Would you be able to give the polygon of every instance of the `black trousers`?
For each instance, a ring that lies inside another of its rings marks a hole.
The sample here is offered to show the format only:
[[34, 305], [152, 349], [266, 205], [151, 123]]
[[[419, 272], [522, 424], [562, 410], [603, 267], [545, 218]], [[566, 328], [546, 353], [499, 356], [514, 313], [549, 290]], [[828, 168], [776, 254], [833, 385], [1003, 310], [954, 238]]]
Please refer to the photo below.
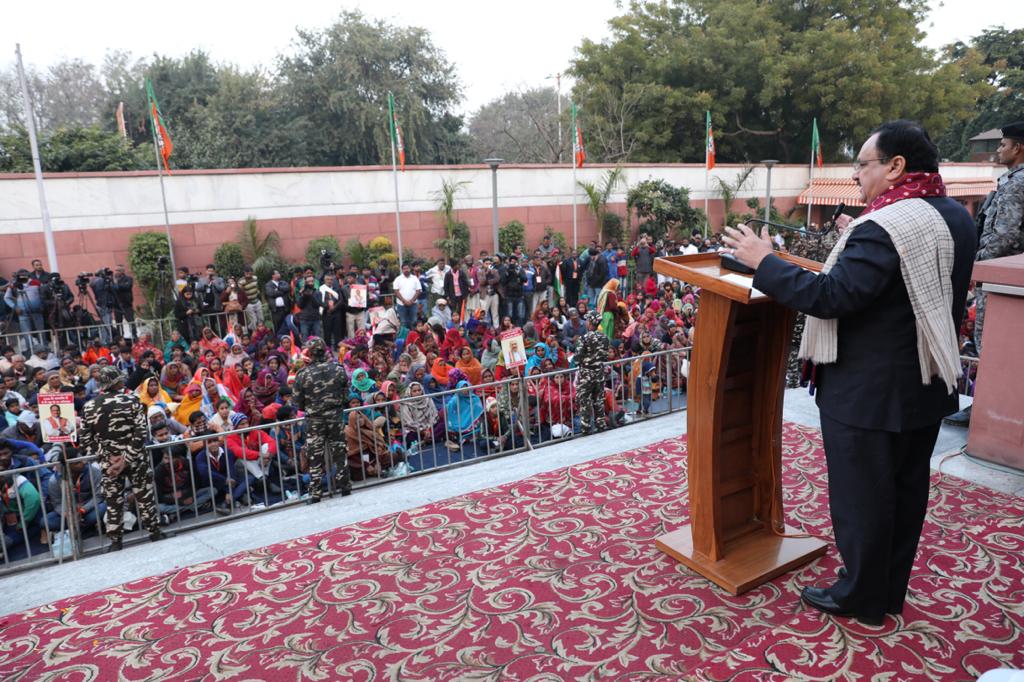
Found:
[[876, 617], [902, 608], [926, 512], [929, 490], [930, 460], [941, 422], [911, 431], [896, 433], [858, 428], [840, 423], [821, 414], [822, 433], [829, 473], [830, 512], [837, 546], [848, 574], [830, 587], [830, 594], [839, 605], [859, 616]]

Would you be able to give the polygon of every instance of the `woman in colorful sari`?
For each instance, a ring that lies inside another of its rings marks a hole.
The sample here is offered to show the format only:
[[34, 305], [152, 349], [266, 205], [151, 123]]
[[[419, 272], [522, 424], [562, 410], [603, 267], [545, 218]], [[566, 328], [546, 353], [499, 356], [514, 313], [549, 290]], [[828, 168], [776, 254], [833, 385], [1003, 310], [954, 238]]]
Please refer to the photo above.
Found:
[[139, 400], [148, 408], [154, 404], [166, 407], [168, 405], [173, 402], [170, 396], [162, 387], [159, 380], [155, 377], [149, 376], [139, 386], [136, 391]]
[[232, 368], [236, 365], [239, 364], [249, 357], [240, 342], [237, 342], [232, 345], [230, 351], [223, 361], [224, 368]]
[[276, 401], [279, 389], [281, 385], [276, 381], [273, 374], [265, 369], [258, 377], [251, 389], [262, 408]]
[[470, 385], [468, 381], [463, 380], [455, 388], [460, 389], [447, 400], [445, 408], [445, 418], [449, 441], [457, 444], [474, 439], [481, 426], [481, 419], [485, 410], [481, 399], [470, 390]]
[[377, 391], [377, 384], [369, 375], [367, 370], [360, 368], [353, 373], [350, 384], [352, 391], [358, 393], [362, 401], [368, 403], [372, 398], [373, 394]]
[[441, 356], [446, 362], [453, 363], [458, 359], [458, 352], [463, 347], [468, 346], [467, 342], [461, 334], [461, 328], [455, 327], [447, 330], [445, 334], [444, 340], [440, 348], [440, 352]]
[[206, 416], [208, 420], [212, 418], [216, 412], [216, 406], [221, 398], [226, 398], [235, 403], [228, 392], [222, 385], [218, 384], [213, 377], [207, 374], [201, 383], [202, 389], [202, 399], [201, 410]]
[[611, 341], [614, 337], [614, 332], [615, 314], [618, 308], [618, 299], [617, 294], [619, 283], [618, 279], [612, 278], [604, 285], [597, 298], [596, 309], [601, 315], [600, 331]]
[[533, 369], [540, 366], [544, 359], [549, 359], [549, 347], [544, 343], [536, 343], [533, 348], [532, 353], [527, 360], [526, 369], [528, 373]]
[[209, 326], [205, 326], [202, 330], [201, 337], [199, 341], [200, 348], [203, 352], [212, 351], [217, 358], [221, 357], [228, 352], [228, 346], [217, 336]]
[[345, 431], [348, 464], [352, 480], [359, 481], [374, 477], [378, 477], [404, 457], [399, 453], [393, 453], [389, 447], [383, 429], [383, 424], [377, 426], [371, 416], [372, 408], [363, 406], [359, 394], [350, 395]]
[[240, 399], [235, 406], [235, 411], [246, 416], [251, 426], [257, 425], [263, 422], [262, 411], [263, 407], [252, 389], [244, 389], [241, 394]]
[[171, 398], [172, 402], [178, 402], [182, 400], [189, 381], [184, 365], [177, 362], [168, 362], [161, 371], [160, 383], [162, 388]]
[[483, 369], [491, 371], [492, 376], [501, 354], [500, 344], [497, 339], [492, 338], [488, 341], [486, 346], [481, 355], [480, 363]]
[[463, 346], [460, 350], [458, 359], [454, 366], [463, 372], [472, 385], [476, 385], [481, 383], [482, 366], [479, 360], [475, 358], [471, 349], [467, 346]]
[[190, 382], [186, 388], [183, 398], [176, 409], [174, 415], [174, 419], [181, 424], [190, 424], [189, 418], [194, 412], [201, 411], [203, 397], [202, 396], [203, 390], [200, 382]]
[[443, 424], [438, 418], [439, 414], [434, 402], [425, 395], [424, 388], [420, 383], [415, 381], [410, 383], [405, 392], [406, 399], [399, 404], [399, 413], [405, 433], [404, 441], [407, 446], [416, 441], [425, 446], [442, 437], [444, 429]]

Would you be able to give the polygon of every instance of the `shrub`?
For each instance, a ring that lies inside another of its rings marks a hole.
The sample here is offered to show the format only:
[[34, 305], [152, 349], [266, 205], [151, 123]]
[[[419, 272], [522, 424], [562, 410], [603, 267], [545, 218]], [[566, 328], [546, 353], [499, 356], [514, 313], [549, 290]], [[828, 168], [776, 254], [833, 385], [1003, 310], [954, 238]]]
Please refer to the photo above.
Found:
[[687, 188], [677, 188], [665, 181], [649, 179], [642, 182], [629, 189], [627, 197], [627, 207], [635, 212], [641, 221], [639, 231], [649, 233], [654, 240], [664, 239], [671, 231], [688, 232], [699, 222], [700, 214], [689, 205], [689, 197]]
[[315, 271], [320, 271], [319, 267], [321, 251], [325, 250], [333, 254], [335, 262], [340, 262], [343, 252], [337, 238], [329, 235], [319, 237], [315, 238], [310, 241], [305, 252], [305, 261], [313, 267]]
[[360, 268], [367, 266], [369, 262], [369, 254], [367, 248], [356, 238], [352, 238], [346, 242], [344, 250], [348, 257], [350, 263], [355, 265]]
[[517, 245], [522, 246], [526, 251], [525, 236], [525, 225], [521, 222], [517, 220], [513, 220], [505, 225], [499, 227], [499, 250], [506, 254], [512, 253]]
[[[161, 232], [143, 232], [132, 235], [128, 248], [128, 267], [146, 297], [146, 315], [152, 317], [161, 317], [168, 312], [174, 300], [171, 295], [175, 274], [168, 265], [165, 271], [166, 275], [161, 283], [160, 271], [156, 263], [161, 256], [169, 258], [170, 250], [167, 235]], [[158, 289], [162, 295], [157, 297]], [[162, 305], [158, 305], [158, 297]]]
[[239, 278], [244, 274], [244, 270], [246, 263], [241, 246], [234, 242], [226, 242], [219, 245], [215, 251], [213, 260], [219, 274], [225, 278], [232, 277]]

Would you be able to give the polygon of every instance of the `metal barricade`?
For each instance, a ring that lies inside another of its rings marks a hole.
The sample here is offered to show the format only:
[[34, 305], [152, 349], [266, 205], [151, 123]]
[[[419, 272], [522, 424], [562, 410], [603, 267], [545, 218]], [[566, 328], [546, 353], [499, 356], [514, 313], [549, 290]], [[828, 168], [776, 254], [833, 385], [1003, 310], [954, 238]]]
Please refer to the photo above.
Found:
[[[345, 461], [324, 461], [323, 495], [333, 495], [346, 466], [354, 488], [376, 485], [392, 479], [467, 465], [582, 436], [582, 423], [591, 421], [590, 405], [581, 405], [576, 395], [576, 368], [515, 376], [489, 383], [412, 395], [393, 400], [377, 399], [342, 412]], [[304, 418], [295, 419], [151, 443], [146, 448], [147, 481], [153, 488], [160, 525], [177, 532], [301, 503], [310, 495], [308, 436]], [[3, 481], [20, 475], [42, 495], [41, 515], [23, 528], [23, 542], [12, 542], [13, 554], [5, 550], [1, 573], [102, 553], [109, 544], [104, 527], [105, 500], [97, 482], [99, 468], [94, 457], [81, 456], [64, 463], [58, 460], [0, 472]], [[685, 367], [690, 347], [673, 349], [607, 362], [603, 400], [610, 429], [646, 417], [685, 410]], [[136, 496], [127, 489], [122, 500], [134, 521], [122, 537], [127, 545], [147, 538]], [[73, 477], [90, 476], [87, 496], [68, 479], [71, 468]], [[51, 545], [59, 537], [62, 555], [40, 550], [43, 533]], [[74, 505], [58, 505], [57, 489]], [[51, 487], [50, 479], [56, 476], [61, 483]]]

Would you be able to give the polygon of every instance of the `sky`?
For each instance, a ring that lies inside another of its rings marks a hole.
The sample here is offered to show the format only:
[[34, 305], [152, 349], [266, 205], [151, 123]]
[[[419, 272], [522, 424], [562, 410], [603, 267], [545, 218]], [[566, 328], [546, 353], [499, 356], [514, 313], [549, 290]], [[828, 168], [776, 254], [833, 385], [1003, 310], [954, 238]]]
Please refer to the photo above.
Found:
[[[584, 37], [598, 42], [609, 37], [607, 20], [621, 13], [616, 0], [516, 0], [512, 2], [453, 0], [294, 0], [290, 2], [243, 3], [236, 0], [176, 0], [167, 3], [99, 4], [74, 0], [44, 0], [38, 4], [28, 2], [6, 3], [0, 34], [0, 64], [13, 62], [15, 43], [20, 42], [26, 64], [44, 68], [65, 58], [82, 58], [98, 65], [108, 49], [125, 49], [140, 57], [156, 53], [177, 57], [194, 48], [203, 48], [215, 61], [234, 63], [244, 67], [271, 66], [275, 56], [291, 50], [296, 28], [319, 28], [330, 24], [342, 9], [358, 9], [368, 16], [399, 25], [424, 26], [454, 64], [465, 94], [458, 111], [468, 114], [510, 90], [554, 85], [553, 75], [566, 68]], [[935, 48], [955, 40], [966, 40], [988, 26], [1005, 22], [1013, 29], [1024, 23], [1024, 13], [1018, 0], [931, 0], [932, 11], [924, 26], [927, 46]], [[563, 80], [563, 92], [570, 86]]]

